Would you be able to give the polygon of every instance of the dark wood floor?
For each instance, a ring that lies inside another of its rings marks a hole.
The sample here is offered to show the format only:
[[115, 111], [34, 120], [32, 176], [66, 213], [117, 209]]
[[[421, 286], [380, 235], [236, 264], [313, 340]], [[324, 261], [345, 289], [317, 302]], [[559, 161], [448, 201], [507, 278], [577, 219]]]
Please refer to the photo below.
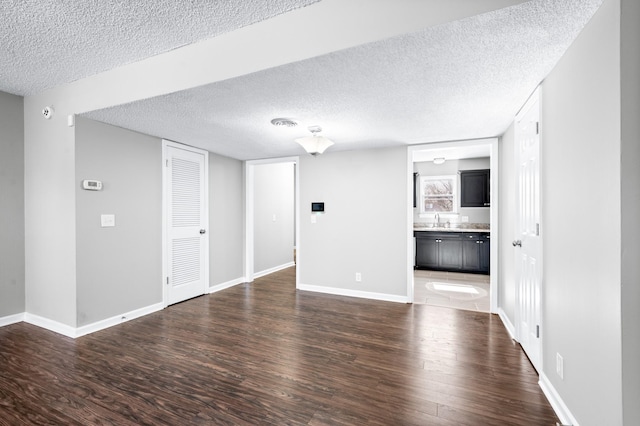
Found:
[[164, 310], [75, 340], [23, 323], [0, 328], [0, 425], [45, 424], [185, 425], [190, 424], [429, 425], [555, 425], [557, 419], [537, 384], [538, 377], [519, 347], [511, 341], [499, 319], [489, 314], [423, 305], [408, 305], [295, 291], [293, 268], [233, 288], [175, 305]]

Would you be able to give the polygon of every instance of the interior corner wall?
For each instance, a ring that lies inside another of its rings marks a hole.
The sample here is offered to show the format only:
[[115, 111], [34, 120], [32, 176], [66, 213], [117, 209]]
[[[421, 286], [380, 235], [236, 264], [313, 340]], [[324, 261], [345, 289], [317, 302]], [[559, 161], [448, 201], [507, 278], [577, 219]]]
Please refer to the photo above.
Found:
[[[620, 56], [620, 0], [606, 0], [544, 82], [542, 89], [542, 149], [541, 158], [542, 230], [544, 238], [544, 253], [542, 302], [543, 371], [580, 426], [622, 424], [621, 329], [621, 115]], [[564, 357], [564, 380], [556, 374], [556, 353]], [[578, 205], [583, 213], [575, 214]]]
[[210, 235], [209, 262], [210, 266], [209, 283], [210, 287], [239, 279], [243, 276], [244, 224], [244, 176], [243, 165], [241, 161], [209, 153], [209, 223]]
[[[25, 297], [26, 313], [32, 317], [55, 323], [55, 326], [76, 327], [76, 241], [75, 200], [76, 191], [75, 170], [75, 137], [74, 128], [68, 126], [67, 117], [70, 112], [63, 90], [53, 89], [46, 94], [24, 97], [24, 139], [25, 277]], [[43, 118], [42, 109], [47, 106], [53, 106], [56, 112], [48, 119]]]
[[[79, 117], [76, 121], [76, 177], [75, 181], [77, 230], [77, 319], [79, 327], [162, 302], [162, 148], [161, 139]], [[104, 188], [100, 191], [82, 190], [81, 183], [83, 179], [101, 180]], [[101, 214], [115, 214], [115, 227], [101, 227]]]
[[621, 154], [622, 162], [622, 252], [622, 360], [623, 394], [623, 421], [625, 425], [640, 424], [640, 361], [640, 296], [640, 222], [640, 119], [640, 51], [639, 47], [640, 33], [640, 3], [636, 0], [621, 0], [621, 50], [622, 142]]
[[[300, 232], [299, 251], [300, 283], [304, 285], [330, 287], [340, 291], [367, 292], [403, 297], [407, 297], [407, 228], [407, 209], [412, 200], [407, 200], [407, 183], [410, 172], [407, 166], [407, 147], [397, 148], [336, 152], [328, 152], [318, 157], [302, 156], [299, 169], [300, 189]], [[325, 213], [316, 215], [316, 223], [311, 222], [310, 202], [325, 202]], [[362, 282], [355, 282], [355, 272], [361, 272]]]
[[516, 185], [517, 179], [516, 175], [514, 146], [515, 142], [514, 125], [513, 123], [502, 136], [499, 142], [499, 167], [500, 171], [499, 192], [500, 203], [499, 208], [499, 227], [498, 298], [498, 306], [508, 318], [512, 325], [516, 326], [516, 291], [515, 268], [515, 251], [511, 243], [515, 239], [516, 233], [515, 223], [517, 202], [516, 195]]
[[256, 274], [279, 268], [293, 262], [294, 238], [294, 163], [271, 163], [254, 165], [254, 270]]
[[24, 127], [23, 118], [24, 114], [23, 97], [0, 92], [0, 144], [2, 151], [0, 158], [0, 222], [0, 318], [25, 312], [25, 303], [24, 212]]

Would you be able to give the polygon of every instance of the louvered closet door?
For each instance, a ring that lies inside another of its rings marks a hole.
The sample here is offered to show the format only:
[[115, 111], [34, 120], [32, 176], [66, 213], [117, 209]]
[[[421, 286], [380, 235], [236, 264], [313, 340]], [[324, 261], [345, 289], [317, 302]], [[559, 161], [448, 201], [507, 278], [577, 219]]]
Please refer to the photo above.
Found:
[[168, 285], [167, 300], [169, 305], [204, 294], [206, 286], [205, 274], [206, 260], [205, 256], [207, 240], [206, 233], [205, 156], [201, 153], [169, 146], [167, 150], [167, 216], [168, 228], [167, 233]]

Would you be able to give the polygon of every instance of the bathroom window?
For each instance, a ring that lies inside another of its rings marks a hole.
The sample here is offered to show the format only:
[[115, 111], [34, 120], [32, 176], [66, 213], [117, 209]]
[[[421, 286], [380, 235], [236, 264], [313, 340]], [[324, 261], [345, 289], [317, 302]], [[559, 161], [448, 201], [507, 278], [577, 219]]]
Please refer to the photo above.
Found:
[[420, 213], [457, 213], [457, 176], [453, 175], [448, 176], [424, 176], [420, 177]]

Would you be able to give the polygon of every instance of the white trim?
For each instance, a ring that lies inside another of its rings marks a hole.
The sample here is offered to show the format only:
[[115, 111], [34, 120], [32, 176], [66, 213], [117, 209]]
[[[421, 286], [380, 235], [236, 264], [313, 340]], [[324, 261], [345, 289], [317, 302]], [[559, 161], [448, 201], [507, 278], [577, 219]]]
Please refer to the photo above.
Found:
[[24, 312], [22, 313], [16, 314], [3, 317], [0, 317], [0, 327], [6, 326], [24, 321], [25, 317], [25, 313]]
[[300, 232], [300, 212], [299, 179], [300, 159], [296, 155], [295, 157], [287, 157], [257, 160], [249, 160], [244, 163], [245, 171], [245, 255], [244, 276], [247, 282], [252, 282], [256, 277], [254, 270], [254, 202], [254, 167], [258, 165], [284, 163], [294, 163], [295, 174], [294, 179], [294, 189], [295, 193], [294, 197], [295, 211], [295, 240], [297, 245], [296, 250], [296, 263], [298, 266], [296, 269], [296, 288], [298, 288], [301, 273], [300, 262], [301, 255]]
[[253, 278], [254, 276], [254, 279], [262, 277], [281, 270], [289, 268], [293, 266], [295, 266], [295, 262], [292, 261], [290, 262], [258, 272], [255, 272]]
[[543, 372], [539, 376], [539, 385], [562, 424], [565, 424], [575, 426], [579, 426], [578, 422], [562, 399], [557, 391]]
[[76, 328], [36, 315], [28, 313], [25, 313], [24, 318], [24, 322], [43, 328], [68, 337], [75, 338], [76, 336]]
[[162, 310], [165, 305], [161, 302], [145, 307], [141, 308], [89, 324], [75, 329], [75, 335], [71, 337], [79, 337], [105, 329], [146, 315]]
[[499, 181], [500, 177], [499, 158], [499, 138], [494, 138], [491, 144], [490, 163], [490, 238], [491, 242], [490, 249], [490, 312], [494, 313], [498, 311], [498, 294], [499, 282], [498, 278], [499, 264], [499, 244], [500, 238], [499, 227]]
[[402, 296], [380, 293], [376, 293], [363, 291], [353, 290], [331, 287], [304, 284], [300, 284], [296, 287], [299, 290], [315, 292], [335, 295], [368, 299], [400, 303], [409, 303], [407, 296]]
[[515, 336], [515, 328], [514, 326], [502, 308], [501, 307], [497, 309], [497, 313], [502, 322], [506, 329], [511, 339], [517, 341], [517, 340]]
[[230, 288], [239, 284], [245, 283], [246, 281], [245, 277], [242, 277], [212, 286], [210, 286], [207, 293], [209, 294], [224, 290], [228, 288]]
[[[168, 250], [167, 231], [168, 224], [167, 207], [167, 192], [169, 175], [166, 165], [168, 158], [167, 148], [171, 147], [201, 154], [204, 156], [203, 184], [205, 201], [203, 206], [204, 212], [205, 230], [210, 231], [209, 220], [209, 152], [201, 149], [168, 140], [162, 138], [162, 279], [161, 283], [162, 287], [162, 299], [163, 307], [168, 307], [168, 300], [167, 277], [169, 276], [167, 250]], [[203, 236], [206, 239], [203, 250], [204, 263], [203, 294], [209, 293], [210, 261], [209, 251], [210, 243], [209, 231]]]

